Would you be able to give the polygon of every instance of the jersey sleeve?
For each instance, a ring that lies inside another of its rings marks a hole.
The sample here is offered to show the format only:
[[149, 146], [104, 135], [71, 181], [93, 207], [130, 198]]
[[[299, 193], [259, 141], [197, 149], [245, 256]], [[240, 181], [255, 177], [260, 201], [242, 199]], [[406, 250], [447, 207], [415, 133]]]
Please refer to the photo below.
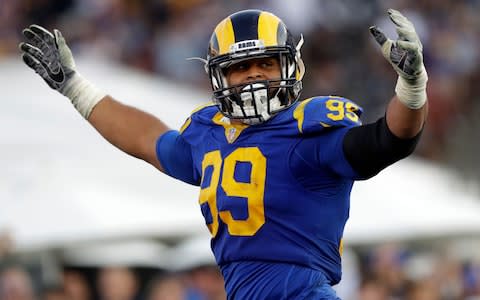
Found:
[[360, 177], [350, 164], [345, 155], [343, 145], [343, 141], [346, 134], [350, 129], [361, 125], [360, 117], [363, 109], [347, 98], [332, 96], [310, 98], [297, 106], [293, 116], [297, 120], [299, 133], [303, 136], [301, 140], [294, 149], [291, 164], [291, 168], [294, 173], [300, 176], [300, 172], [305, 168], [316, 170], [320, 168], [327, 169], [339, 176], [350, 179], [357, 179]]
[[303, 101], [294, 109], [293, 116], [297, 122], [298, 132], [304, 135], [314, 133], [318, 133], [332, 128], [345, 127], [352, 127], [361, 125], [362, 123], [360, 118], [363, 111], [362, 108], [349, 99], [335, 96], [324, 96], [320, 97], [315, 97]]
[[156, 151], [157, 157], [167, 175], [193, 185], [199, 186], [201, 180], [195, 171], [192, 155], [192, 148], [178, 131], [172, 130], [165, 133], [158, 138], [156, 146]]
[[306, 168], [313, 171], [321, 169], [327, 169], [338, 176], [350, 179], [360, 179], [359, 175], [352, 167], [345, 155], [343, 148], [343, 140], [346, 133], [353, 127], [343, 127], [324, 131], [321, 135], [315, 136], [308, 136], [303, 139], [296, 145], [291, 158], [291, 170], [296, 177], [302, 177], [301, 173], [305, 173]]

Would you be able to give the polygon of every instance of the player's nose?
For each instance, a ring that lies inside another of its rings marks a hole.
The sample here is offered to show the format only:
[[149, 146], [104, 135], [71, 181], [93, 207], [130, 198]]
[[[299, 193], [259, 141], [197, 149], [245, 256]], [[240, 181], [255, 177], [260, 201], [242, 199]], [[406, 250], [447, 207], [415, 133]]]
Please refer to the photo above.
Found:
[[265, 76], [260, 67], [255, 64], [252, 64], [249, 68], [247, 73], [247, 77], [246, 79], [250, 81], [255, 80], [260, 80], [264, 79]]

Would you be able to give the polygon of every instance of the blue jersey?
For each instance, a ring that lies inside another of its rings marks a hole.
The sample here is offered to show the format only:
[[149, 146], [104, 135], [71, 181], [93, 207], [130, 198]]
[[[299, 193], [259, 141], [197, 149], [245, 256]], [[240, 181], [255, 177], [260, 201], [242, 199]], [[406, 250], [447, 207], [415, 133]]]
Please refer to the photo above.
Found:
[[[243, 272], [237, 263], [276, 263], [299, 266], [322, 273], [329, 284], [336, 284], [341, 278], [341, 252], [344, 227], [349, 215], [349, 200], [353, 182], [358, 176], [345, 158], [342, 147], [344, 134], [352, 127], [360, 125], [361, 108], [347, 99], [338, 97], [316, 97], [297, 103], [268, 121], [258, 125], [234, 125], [212, 105], [200, 108], [190, 116], [179, 133], [173, 131], [163, 135], [157, 145], [158, 157], [167, 174], [200, 187], [199, 204], [206, 223], [212, 235], [212, 248], [217, 262], [224, 274], [229, 295], [233, 287], [252, 277], [251, 270]], [[268, 279], [256, 278], [257, 283]]]

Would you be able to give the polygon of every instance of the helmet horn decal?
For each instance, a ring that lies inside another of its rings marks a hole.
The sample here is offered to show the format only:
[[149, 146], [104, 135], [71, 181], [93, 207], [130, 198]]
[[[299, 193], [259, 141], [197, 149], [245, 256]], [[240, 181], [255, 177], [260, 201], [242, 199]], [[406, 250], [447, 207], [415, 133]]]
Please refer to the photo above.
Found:
[[[270, 13], [262, 12], [260, 15], [258, 23], [258, 38], [263, 41], [265, 46], [274, 46], [282, 44], [282, 41], [278, 41], [278, 31], [279, 27], [284, 27], [279, 25], [280, 21], [277, 17]], [[283, 40], [284, 45], [285, 41]], [[285, 36], [286, 38], [286, 31]]]

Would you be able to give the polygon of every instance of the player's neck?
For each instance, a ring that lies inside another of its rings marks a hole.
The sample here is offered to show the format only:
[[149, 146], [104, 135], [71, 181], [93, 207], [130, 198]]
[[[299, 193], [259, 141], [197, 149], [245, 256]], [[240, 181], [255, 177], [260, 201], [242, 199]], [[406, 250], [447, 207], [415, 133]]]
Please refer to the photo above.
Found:
[[230, 123], [230, 124], [235, 125], [244, 125], [246, 124], [241, 121], [236, 119], [229, 119]]

